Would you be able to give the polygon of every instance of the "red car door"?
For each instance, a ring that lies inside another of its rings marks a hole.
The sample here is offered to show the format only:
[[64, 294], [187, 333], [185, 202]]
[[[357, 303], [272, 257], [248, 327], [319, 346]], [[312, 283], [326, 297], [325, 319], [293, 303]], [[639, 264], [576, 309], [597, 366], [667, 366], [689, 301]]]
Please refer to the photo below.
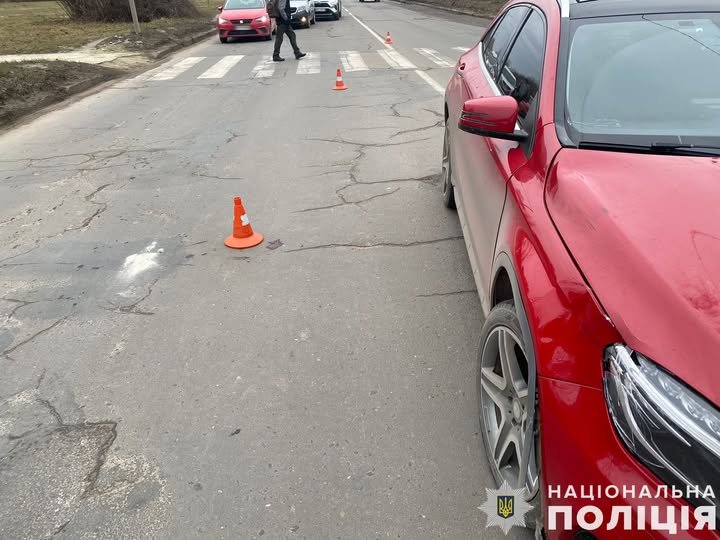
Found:
[[[468, 237], [475, 264], [476, 278], [483, 297], [489, 290], [496, 238], [506, 196], [506, 184], [513, 171], [527, 162], [526, 154], [518, 149], [523, 145], [516, 142], [480, 136], [456, 130], [453, 155], [453, 171], [456, 193], [459, 193], [458, 204], [467, 228], [465, 232]], [[524, 48], [528, 39], [528, 32], [534, 35], [537, 31], [537, 19], [540, 15], [526, 6], [517, 6], [509, 8], [469, 57], [462, 72], [462, 101], [505, 94], [518, 98], [516, 81], [512, 80], [512, 73], [505, 65], [517, 46]], [[527, 96], [520, 96], [521, 116], [526, 116], [529, 107]], [[538, 69], [542, 70], [542, 60], [545, 43], [544, 38], [537, 52], [539, 56]], [[541, 30], [544, 37], [544, 23], [541, 17]]]
[[[482, 137], [464, 132], [456, 128], [453, 144], [453, 173], [458, 207], [466, 227], [465, 234], [474, 264], [475, 277], [481, 297], [485, 299], [492, 265], [496, 236], [506, 192], [506, 180], [510, 176], [505, 163], [507, 154], [517, 143]], [[516, 6], [507, 10], [473, 51], [466, 54], [465, 69], [457, 73], [463, 82], [459, 86], [461, 96], [455, 112], [459, 115], [463, 103], [470, 99], [499, 95], [494, 79], [499, 71], [508, 50], [530, 11], [526, 6]]]

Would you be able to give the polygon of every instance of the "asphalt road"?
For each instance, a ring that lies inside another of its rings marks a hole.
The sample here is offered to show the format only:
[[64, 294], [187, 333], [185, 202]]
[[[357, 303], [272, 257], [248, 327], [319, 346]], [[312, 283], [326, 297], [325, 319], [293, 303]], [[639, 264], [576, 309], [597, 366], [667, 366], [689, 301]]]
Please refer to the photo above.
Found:
[[[505, 538], [501, 532], [487, 531], [480, 506], [491, 483], [479, 436], [474, 383], [476, 343], [483, 320], [456, 216], [442, 207], [439, 189], [443, 89], [460, 47], [471, 47], [480, 37], [483, 21], [390, 3], [362, 4], [344, 4], [367, 28], [350, 16], [297, 32], [300, 46], [312, 56], [298, 63], [284, 44], [285, 64], [262, 64], [272, 45], [266, 42], [220, 44], [215, 37], [171, 58], [161, 65], [0, 136], [0, 528], [0, 538], [360, 538]], [[242, 195], [253, 227], [265, 235], [265, 244], [248, 251], [232, 251], [222, 245], [232, 226], [232, 196]], [[346, 92], [332, 92], [336, 68], [345, 66]], [[394, 48], [385, 47], [369, 30], [393, 36]]]

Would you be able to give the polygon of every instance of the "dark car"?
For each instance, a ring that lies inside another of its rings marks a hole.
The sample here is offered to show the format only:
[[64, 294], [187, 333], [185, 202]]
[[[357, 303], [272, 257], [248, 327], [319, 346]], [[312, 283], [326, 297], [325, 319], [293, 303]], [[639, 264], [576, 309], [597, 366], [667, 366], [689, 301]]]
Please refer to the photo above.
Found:
[[342, 16], [342, 4], [341, 0], [320, 0], [314, 2], [315, 13], [316, 17], [328, 17], [338, 21]]
[[291, 12], [291, 22], [293, 26], [308, 28], [316, 22], [315, 9], [312, 0], [290, 0]]

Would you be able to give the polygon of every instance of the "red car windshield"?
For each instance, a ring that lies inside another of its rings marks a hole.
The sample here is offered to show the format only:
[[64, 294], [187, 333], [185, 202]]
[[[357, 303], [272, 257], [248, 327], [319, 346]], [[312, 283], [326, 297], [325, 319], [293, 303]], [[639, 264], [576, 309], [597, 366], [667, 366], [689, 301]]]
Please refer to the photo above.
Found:
[[583, 19], [573, 21], [567, 68], [565, 95], [565, 123], [568, 134], [575, 142], [589, 140], [612, 142], [630, 142], [649, 146], [659, 141], [720, 146], [720, 13], [696, 13]]
[[265, 4], [264, 0], [227, 0], [224, 9], [227, 10], [231, 10], [254, 9], [263, 8]]

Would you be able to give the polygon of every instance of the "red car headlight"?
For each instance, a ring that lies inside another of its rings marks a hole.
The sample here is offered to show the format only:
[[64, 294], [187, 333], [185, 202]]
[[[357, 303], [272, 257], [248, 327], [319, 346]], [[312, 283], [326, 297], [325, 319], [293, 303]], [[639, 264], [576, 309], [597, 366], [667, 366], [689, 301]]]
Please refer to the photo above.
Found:
[[682, 489], [685, 494], [693, 492], [693, 496], [685, 497], [694, 505], [720, 507], [717, 494], [720, 489], [720, 411], [712, 404], [652, 361], [623, 345], [617, 344], [606, 349], [604, 385], [609, 412], [616, 430], [626, 447], [649, 469], [668, 485]]

